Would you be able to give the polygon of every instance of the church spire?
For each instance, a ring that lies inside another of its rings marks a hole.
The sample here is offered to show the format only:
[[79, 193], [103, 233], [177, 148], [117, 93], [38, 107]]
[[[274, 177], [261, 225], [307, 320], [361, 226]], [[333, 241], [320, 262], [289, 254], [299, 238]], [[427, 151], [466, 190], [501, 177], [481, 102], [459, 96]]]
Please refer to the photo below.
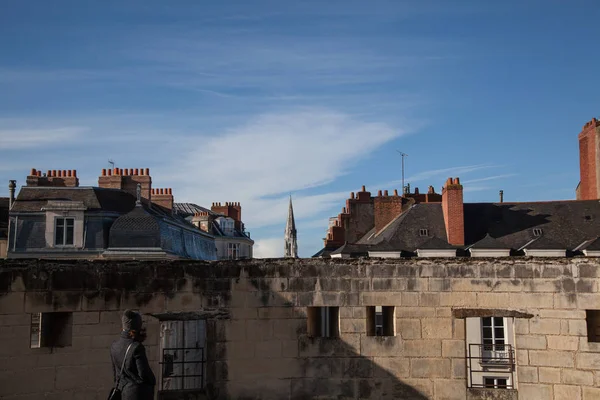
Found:
[[291, 195], [290, 194], [288, 217], [287, 219], [284, 237], [285, 242], [284, 257], [289, 258], [298, 258], [297, 239], [297, 234], [295, 224]]

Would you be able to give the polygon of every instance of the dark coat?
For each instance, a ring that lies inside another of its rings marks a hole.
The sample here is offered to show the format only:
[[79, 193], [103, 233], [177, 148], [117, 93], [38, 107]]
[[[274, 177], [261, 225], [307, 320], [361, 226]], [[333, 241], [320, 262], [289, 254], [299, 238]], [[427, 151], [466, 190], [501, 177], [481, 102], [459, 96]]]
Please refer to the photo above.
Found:
[[127, 355], [127, 358], [119, 386], [122, 391], [122, 400], [153, 400], [154, 396], [154, 388], [156, 384], [156, 379], [149, 365], [144, 346], [140, 343], [129, 338], [126, 332], [122, 332], [121, 337], [111, 344], [111, 355], [115, 382], [120, 371], [127, 348], [129, 344], [133, 343]]

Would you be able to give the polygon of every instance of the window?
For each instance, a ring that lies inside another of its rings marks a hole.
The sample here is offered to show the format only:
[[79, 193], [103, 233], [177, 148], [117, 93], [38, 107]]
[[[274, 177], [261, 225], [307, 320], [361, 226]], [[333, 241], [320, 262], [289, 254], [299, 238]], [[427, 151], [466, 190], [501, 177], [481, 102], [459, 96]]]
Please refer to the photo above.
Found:
[[506, 378], [490, 377], [484, 377], [484, 387], [487, 388], [501, 388], [506, 389], [508, 386], [508, 382]]
[[428, 229], [420, 229], [419, 231], [419, 235], [422, 236], [428, 236]]
[[542, 236], [543, 232], [541, 228], [534, 228], [533, 231], [533, 235], [536, 237]]
[[60, 217], [55, 219], [55, 246], [66, 246], [74, 244], [74, 218], [64, 218]]
[[586, 310], [586, 316], [587, 332], [588, 342], [600, 342], [600, 310]]
[[367, 336], [395, 336], [395, 307], [391, 306], [369, 306], [367, 309]]
[[308, 335], [314, 337], [339, 337], [339, 307], [308, 307], [307, 312], [308, 322], [307, 320]]
[[467, 381], [468, 387], [477, 388], [483, 388], [514, 389], [514, 375], [516, 365], [514, 343], [514, 322], [512, 317], [491, 316], [480, 317], [466, 317], [466, 337], [467, 351], [466, 355], [467, 369]]
[[239, 259], [240, 255], [240, 244], [238, 243], [228, 243], [228, 259]]
[[206, 336], [206, 320], [187, 320], [185, 321], [162, 321], [161, 326], [160, 340], [161, 356], [161, 390], [167, 391], [176, 390], [202, 389], [205, 384], [204, 380], [206, 356], [205, 352]]
[[68, 312], [54, 312], [50, 313], [36, 313], [31, 315], [30, 336], [30, 348], [55, 347], [67, 347], [72, 345], [72, 313]]

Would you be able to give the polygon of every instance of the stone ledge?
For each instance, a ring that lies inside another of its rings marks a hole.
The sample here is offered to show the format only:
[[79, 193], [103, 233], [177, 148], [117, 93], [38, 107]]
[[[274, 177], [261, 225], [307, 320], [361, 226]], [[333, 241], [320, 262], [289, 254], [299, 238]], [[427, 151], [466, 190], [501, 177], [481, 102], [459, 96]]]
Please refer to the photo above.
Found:
[[452, 308], [452, 315], [456, 318], [483, 317], [505, 317], [524, 318], [529, 319], [534, 317], [534, 315], [526, 312], [516, 310], [500, 309], [493, 309], [471, 308]]

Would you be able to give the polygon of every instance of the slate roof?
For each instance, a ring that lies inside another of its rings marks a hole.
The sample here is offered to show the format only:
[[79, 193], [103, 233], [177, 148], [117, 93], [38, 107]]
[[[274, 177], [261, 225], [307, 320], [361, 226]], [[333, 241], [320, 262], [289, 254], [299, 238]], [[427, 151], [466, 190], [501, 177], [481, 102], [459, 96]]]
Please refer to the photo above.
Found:
[[527, 244], [523, 247], [524, 249], [541, 250], [551, 250], [566, 249], [565, 245], [557, 242], [545, 236], [541, 236]]
[[[595, 200], [575, 201], [559, 201], [512, 203], [464, 203], [465, 245], [454, 247], [445, 242], [446, 232], [441, 203], [423, 203], [414, 205], [393, 220], [378, 233], [373, 229], [363, 236], [356, 244], [369, 245], [369, 250], [414, 252], [418, 248], [454, 248], [507, 249], [518, 250], [523, 248], [534, 249], [565, 249], [569, 250], [600, 249], [600, 201]], [[421, 229], [427, 229], [427, 236], [421, 236]], [[332, 249], [324, 249], [318, 254], [325, 254]]]
[[156, 248], [161, 247], [161, 239], [160, 226], [155, 216], [144, 207], [140, 205], [135, 207], [132, 211], [117, 218], [110, 228], [109, 244], [109, 248]]
[[452, 249], [456, 249], [457, 247], [450, 244], [444, 239], [442, 239], [437, 237], [433, 237], [430, 239], [418, 246], [418, 249], [425, 250]]
[[364, 245], [354, 244], [345, 243], [345, 244], [330, 253], [330, 255], [343, 254], [347, 254], [353, 257], [368, 256], [369, 246]]
[[484, 238], [469, 246], [467, 248], [478, 249], [509, 249], [512, 247], [500, 239], [491, 237], [488, 233]]
[[185, 217], [192, 216], [196, 213], [203, 212], [207, 212], [213, 215], [219, 215], [211, 210], [197, 205], [193, 203], [174, 203], [173, 206], [177, 213]]
[[519, 249], [536, 238], [532, 229], [540, 229], [544, 238], [544, 242], [538, 242], [538, 246], [549, 240], [563, 245], [559, 247], [572, 250], [580, 246], [583, 242], [597, 237], [600, 232], [600, 202], [596, 200], [584, 201], [562, 201], [511, 203], [464, 203], [465, 231], [465, 244], [469, 245], [477, 242], [482, 239], [488, 234], [492, 237], [502, 239], [511, 249]]
[[[376, 233], [372, 230], [357, 242], [359, 244], [374, 245], [373, 250], [378, 250], [378, 244], [384, 242], [388, 242], [387, 248], [392, 249], [410, 251], [414, 251], [433, 237], [447, 237], [445, 227], [441, 203], [423, 203], [414, 205], [397, 217], [381, 231]], [[421, 236], [421, 229], [427, 229], [427, 236]]]
[[[211, 210], [197, 205], [193, 203], [174, 203], [173, 208], [174, 206], [177, 215], [185, 219], [187, 223], [191, 223], [192, 218], [195, 213], [203, 212], [207, 212], [213, 216], [217, 218], [222, 215]], [[212, 231], [215, 236], [231, 237], [231, 235], [227, 235], [223, 232], [218, 223], [213, 222], [212, 227]], [[250, 238], [247, 234], [237, 229], [234, 229], [233, 237], [242, 238]]]
[[6, 197], [0, 197], [0, 238], [6, 238], [8, 234], [9, 207], [10, 198]]
[[596, 238], [588, 240], [581, 244], [577, 249], [578, 250], [583, 250], [600, 251], [600, 237], [596, 237]]
[[46, 204], [48, 200], [81, 201], [86, 206], [88, 210], [102, 210], [112, 212], [124, 213], [130, 211], [135, 205], [135, 197], [124, 191], [117, 189], [110, 189], [94, 187], [29, 187], [25, 186], [21, 188], [11, 211], [14, 212], [39, 212]]

